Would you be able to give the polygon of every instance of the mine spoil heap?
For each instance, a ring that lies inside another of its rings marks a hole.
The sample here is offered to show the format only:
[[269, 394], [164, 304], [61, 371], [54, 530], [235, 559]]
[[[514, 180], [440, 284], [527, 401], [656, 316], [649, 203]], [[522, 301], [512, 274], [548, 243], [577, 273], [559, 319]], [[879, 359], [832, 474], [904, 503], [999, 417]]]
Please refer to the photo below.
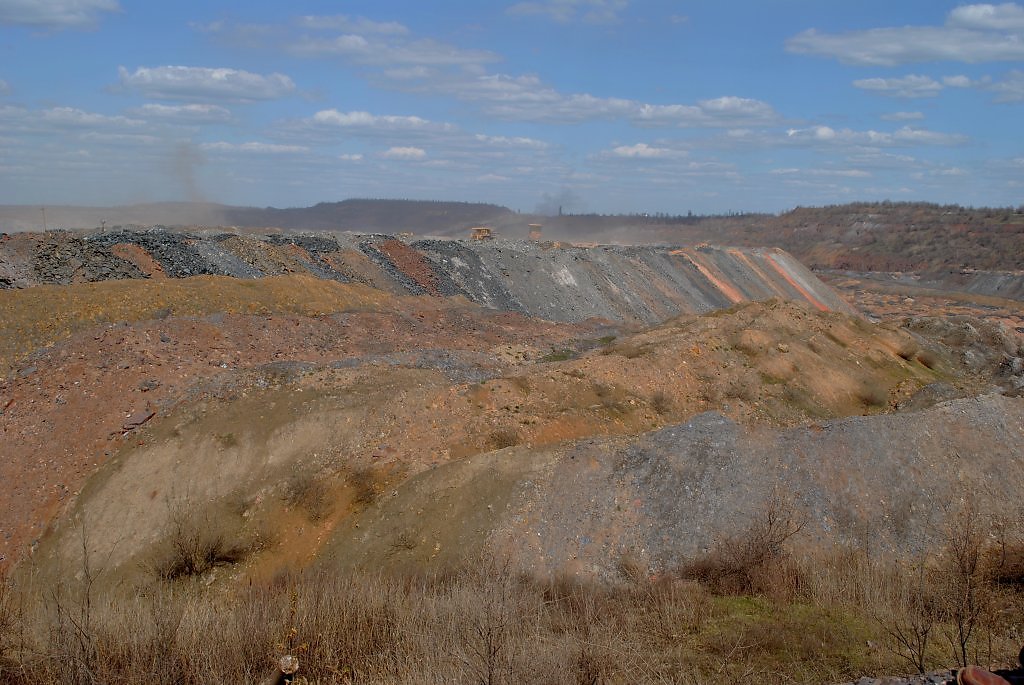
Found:
[[[217, 230], [117, 230], [99, 233], [26, 233], [0, 237], [0, 564], [29, 554], [38, 583], [68, 581], [91, 558], [104, 560], [103, 584], [194, 583], [200, 592], [225, 593], [293, 567], [326, 572], [441, 571], [464, 564], [476, 552], [501, 556], [537, 579], [566, 575], [611, 586], [663, 579], [749, 531], [776, 498], [806, 518], [799, 543], [807, 554], [855, 549], [888, 561], [935, 546], [950, 503], [976, 493], [992, 511], [1017, 506], [1024, 479], [1024, 342], [999, 324], [966, 317], [921, 317], [871, 323], [785, 251], [767, 248], [582, 246], [541, 241], [419, 239], [385, 234], [245, 235]], [[172, 564], [176, 532], [188, 526], [211, 533], [224, 547], [191, 565]], [[946, 682], [948, 670], [905, 683]]]
[[0, 286], [9, 288], [136, 278], [181, 278], [200, 275], [220, 275], [246, 279], [302, 272], [326, 279], [364, 284], [397, 294], [461, 295], [484, 306], [560, 321], [579, 321], [593, 317], [634, 324], [653, 324], [679, 314], [699, 314], [748, 301], [775, 297], [806, 302], [818, 309], [853, 313], [849, 306], [790, 255], [778, 249], [701, 247], [691, 248], [602, 246], [580, 247], [568, 244], [500, 240], [402, 240], [395, 236], [347, 234], [244, 236], [227, 233], [183, 233], [161, 229], [118, 230], [88, 235], [65, 232], [13, 234], [0, 241]]

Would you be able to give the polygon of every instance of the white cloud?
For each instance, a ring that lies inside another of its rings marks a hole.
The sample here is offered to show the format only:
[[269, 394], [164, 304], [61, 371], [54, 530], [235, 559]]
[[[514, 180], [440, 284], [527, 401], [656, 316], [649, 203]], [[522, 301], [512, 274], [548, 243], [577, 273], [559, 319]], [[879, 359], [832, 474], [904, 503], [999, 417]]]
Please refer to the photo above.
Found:
[[407, 35], [409, 31], [407, 27], [397, 22], [378, 22], [362, 17], [351, 17], [344, 15], [316, 16], [311, 15], [298, 17], [296, 24], [302, 28], [320, 30], [334, 30], [359, 34], [402, 35]]
[[870, 172], [860, 169], [825, 169], [817, 168], [811, 169], [789, 168], [779, 168], [770, 170], [769, 174], [786, 176], [795, 175], [800, 175], [814, 177], [861, 178], [869, 178], [873, 176]]
[[590, 23], [611, 23], [619, 20], [619, 13], [626, 9], [629, 4], [628, 0], [532, 0], [514, 4], [506, 10], [508, 14], [523, 16], [540, 16], [561, 23], [567, 23], [579, 21]]
[[997, 5], [986, 4], [966, 5], [953, 9], [943, 26], [910, 26], [879, 28], [835, 34], [822, 33], [814, 29], [809, 29], [789, 39], [785, 47], [791, 52], [836, 58], [844, 63], [879, 66], [894, 66], [913, 62], [950, 61], [973, 63], [996, 61], [1014, 61], [1024, 59], [1024, 8], [1013, 2]]
[[407, 147], [398, 146], [390, 148], [381, 154], [382, 158], [397, 160], [421, 160], [426, 158], [426, 152], [422, 148], [414, 147]]
[[336, 109], [329, 109], [316, 112], [311, 118], [303, 121], [311, 124], [325, 126], [353, 129], [389, 131], [453, 131], [457, 128], [452, 124], [435, 122], [416, 116], [382, 115], [376, 115], [363, 111], [342, 112]]
[[611, 155], [616, 157], [650, 159], [662, 159], [686, 156], [687, 152], [668, 148], [651, 146], [645, 143], [638, 143], [630, 146], [623, 145], [613, 148], [610, 152]]
[[238, 144], [220, 141], [222, 142], [204, 143], [200, 145], [200, 148], [206, 151], [221, 152], [234, 152], [264, 154], [292, 154], [309, 152], [309, 148], [305, 146], [276, 144], [260, 142], [248, 142]]
[[120, 83], [123, 87], [138, 91], [147, 96], [160, 99], [183, 100], [217, 99], [242, 102], [277, 99], [291, 94], [295, 89], [295, 84], [288, 76], [278, 73], [263, 75], [235, 69], [178, 66], [140, 67], [133, 72], [119, 66]]
[[[762, 101], [730, 95], [689, 104], [651, 104], [629, 99], [594, 95], [586, 93], [562, 93], [542, 82], [536, 75], [514, 75], [488, 72], [485, 66], [501, 58], [488, 50], [463, 49], [438, 41], [413, 37], [403, 25], [393, 26], [344, 17], [304, 18], [298, 23], [308, 31], [302, 35], [294, 35], [294, 26], [243, 25], [221, 30], [231, 33], [236, 41], [257, 46], [273, 43], [282, 45], [288, 53], [308, 57], [335, 57], [365, 68], [372, 82], [406, 92], [446, 95], [477, 104], [485, 114], [498, 118], [529, 121], [576, 122], [605, 119], [627, 120], [642, 126], [717, 127], [757, 126], [777, 123], [781, 118], [770, 105]], [[564, 6], [547, 3], [536, 3], [552, 11], [594, 12], [601, 8], [625, 6], [624, 2], [611, 3], [588, 0], [574, 0]], [[322, 30], [344, 31], [338, 35], [325, 35]]]
[[364, 157], [363, 154], [357, 153], [352, 154], [339, 154], [337, 159], [344, 161], [355, 162], [362, 161]]
[[946, 24], [973, 29], [990, 30], [1019, 30], [1024, 29], [1024, 8], [1014, 3], [1003, 3], [998, 5], [988, 4], [979, 4], [960, 6], [951, 11]]
[[855, 87], [891, 97], [910, 98], [935, 97], [943, 90], [943, 84], [927, 76], [911, 74], [901, 78], [871, 78], [856, 80], [852, 83]]
[[773, 124], [780, 118], [771, 105], [759, 100], [730, 96], [704, 100], [692, 105], [676, 104], [650, 104], [624, 98], [600, 97], [585, 93], [565, 94], [545, 85], [534, 75], [513, 76], [502, 74], [487, 74], [476, 76], [459, 75], [453, 78], [429, 81], [416, 87], [419, 92], [446, 92], [462, 100], [479, 103], [486, 113], [499, 118], [532, 121], [575, 122], [605, 119], [625, 119], [639, 126], [690, 127], [728, 127]]
[[94, 26], [102, 13], [120, 11], [120, 6], [116, 0], [0, 0], [0, 24], [33, 26], [56, 30], [71, 28], [88, 28]]
[[290, 53], [306, 57], [329, 56], [345, 57], [362, 64], [383, 66], [408, 65], [416, 67], [437, 66], [473, 67], [496, 61], [497, 56], [486, 50], [464, 50], [430, 39], [409, 40], [402, 36], [363, 35], [348, 33], [330, 38], [303, 36], [290, 43], [287, 48]]
[[948, 146], [961, 144], [967, 141], [967, 136], [944, 133], [906, 126], [892, 132], [881, 132], [872, 130], [860, 131], [849, 129], [836, 129], [820, 125], [802, 129], [789, 129], [786, 133], [788, 142], [800, 144], [880, 147], [925, 145]]
[[63, 127], [91, 128], [113, 126], [119, 127], [128, 126], [139, 126], [145, 123], [139, 120], [121, 116], [111, 116], [89, 112], [69, 107], [54, 107], [41, 112], [40, 116], [43, 122]]
[[473, 136], [475, 140], [492, 146], [535, 149], [539, 150], [548, 148], [550, 146], [546, 142], [526, 137], [491, 136], [481, 134], [477, 134]]
[[953, 88], [967, 88], [973, 86], [974, 84], [969, 77], [962, 75], [956, 75], [952, 76], [944, 76], [942, 81], [945, 86]]
[[107, 132], [90, 131], [81, 136], [81, 140], [117, 145], [121, 146], [127, 144], [153, 145], [162, 142], [160, 137], [144, 134], [111, 133]]
[[159, 104], [147, 104], [130, 111], [134, 115], [146, 118], [191, 123], [202, 123], [225, 122], [231, 120], [231, 111], [220, 105], [202, 104], [167, 105]]
[[9, 84], [4, 80], [0, 79], [0, 96], [4, 95], [8, 95], [11, 91]]
[[922, 112], [916, 111], [899, 111], [881, 115], [881, 119], [888, 121], [915, 121], [922, 120], [926, 117]]

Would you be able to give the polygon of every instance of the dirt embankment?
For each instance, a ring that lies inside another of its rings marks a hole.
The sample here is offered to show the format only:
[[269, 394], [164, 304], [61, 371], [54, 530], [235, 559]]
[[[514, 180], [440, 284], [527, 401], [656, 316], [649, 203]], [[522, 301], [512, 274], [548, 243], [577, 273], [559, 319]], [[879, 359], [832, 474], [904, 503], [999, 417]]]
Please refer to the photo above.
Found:
[[[175, 391], [186, 400], [165, 409], [117, 449], [80, 497], [73, 514], [88, 520], [97, 553], [126, 570], [145, 560], [183, 509], [211, 516], [239, 533], [272, 540], [238, 570], [241, 574], [283, 563], [306, 563], [353, 521], [351, 514], [393, 493], [399, 503], [407, 494], [396, 484], [419, 472], [440, 473], [444, 490], [423, 497], [467, 508], [467, 525], [486, 532], [491, 511], [512, 507], [523, 482], [562, 482], [549, 472], [555, 463], [593, 463], [595, 479], [580, 485], [579, 501], [616, 502], [634, 514], [621, 490], [635, 476], [619, 468], [638, 436], [662, 429], [677, 437], [659, 449], [666, 454], [699, 449], [679, 464], [699, 464], [703, 454], [737, 479], [744, 468], [741, 454], [762, 454], [757, 469], [796, 468], [782, 458], [787, 444], [805, 454], [807, 464], [830, 462], [838, 480], [857, 477], [857, 444], [834, 453], [814, 436], [823, 430], [845, 432], [824, 422], [847, 416], [887, 414], [904, 405], [923, 406], [988, 387], [1002, 363], [993, 356], [975, 368], [965, 365], [965, 338], [922, 324], [919, 332], [775, 301], [744, 305], [712, 315], [680, 318], [638, 334], [615, 337], [604, 329], [538, 323], [513, 315], [461, 308], [426, 315], [433, 325], [421, 326], [419, 316], [350, 314], [325, 320], [287, 317], [273, 326], [263, 317], [224, 317], [208, 324], [228, 341], [196, 347], [222, 349], [224, 366], [201, 385]], [[65, 518], [37, 559], [64, 560], [74, 553], [72, 519]], [[27, 458], [41, 447], [42, 434], [29, 430], [38, 414], [18, 414], [22, 433], [5, 438]], [[310, 520], [288, 492], [323, 492], [317, 499], [327, 510]], [[430, 555], [422, 539], [394, 527], [380, 537]], [[968, 427], [961, 447], [996, 453]], [[159, 357], [155, 363], [178, 369], [197, 351], [190, 346], [184, 356]], [[884, 442], [918, 419], [909, 414], [893, 420]], [[55, 363], [53, 369], [18, 386], [25, 393], [36, 379], [68, 375], [68, 369]], [[358, 351], [389, 344], [406, 352], [358, 357]], [[465, 550], [469, 541], [452, 538], [432, 542], [447, 551]], [[625, 518], [613, 526], [625, 546], [635, 543]], [[851, 490], [848, 512], [860, 512], [858, 498], [871, 496], [864, 488]], [[304, 364], [261, 366], [274, 359], [272, 349]], [[480, 464], [498, 464], [477, 478], [457, 474]], [[809, 425], [802, 442], [778, 427]], [[662, 543], [679, 555], [691, 548], [669, 536]], [[562, 511], [558, 524], [569, 530], [583, 521]], [[652, 531], [667, 514], [653, 510], [644, 515]], [[152, 334], [180, 322], [170, 319], [144, 326]], [[676, 484], [699, 483], [701, 475], [685, 472]], [[667, 428], [692, 422], [700, 436]], [[1013, 406], [992, 404], [1005, 420]], [[885, 481], [887, 472], [879, 471], [865, 482]], [[340, 332], [331, 321], [360, 327]], [[284, 540], [302, 553], [284, 553]], [[742, 511], [723, 520], [738, 525]], [[35, 481], [47, 485], [45, 466]], [[39, 407], [52, 401], [38, 392]], [[870, 424], [864, 435], [882, 434]], [[76, 484], [91, 470], [84, 466]]]

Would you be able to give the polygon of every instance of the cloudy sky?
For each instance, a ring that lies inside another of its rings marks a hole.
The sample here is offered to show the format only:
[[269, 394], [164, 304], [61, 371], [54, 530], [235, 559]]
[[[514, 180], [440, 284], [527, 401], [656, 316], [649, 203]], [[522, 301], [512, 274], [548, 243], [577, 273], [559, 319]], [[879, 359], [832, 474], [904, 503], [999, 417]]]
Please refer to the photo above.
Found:
[[770, 211], [859, 200], [919, 200], [993, 206], [1024, 204], [1024, 3], [962, 4], [940, 0], [444, 0], [308, 1], [0, 0], [0, 204], [99, 205], [175, 200], [286, 207], [360, 196], [485, 201], [527, 211], [564, 206], [566, 210], [605, 212]]

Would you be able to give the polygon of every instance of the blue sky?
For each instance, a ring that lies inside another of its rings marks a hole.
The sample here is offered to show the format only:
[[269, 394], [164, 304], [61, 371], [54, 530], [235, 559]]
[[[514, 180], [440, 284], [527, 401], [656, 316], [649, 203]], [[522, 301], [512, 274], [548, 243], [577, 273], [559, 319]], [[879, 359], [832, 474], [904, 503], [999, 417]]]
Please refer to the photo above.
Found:
[[0, 0], [0, 204], [99, 205], [175, 200], [286, 207], [359, 196], [496, 202], [525, 211], [558, 208], [598, 212], [686, 212], [771, 211], [860, 200], [921, 200], [979, 206], [1019, 206], [1024, 195], [1024, 4], [969, 4], [928, 0], [838, 2], [831, 0], [568, 0], [315, 2], [99, 0]]

